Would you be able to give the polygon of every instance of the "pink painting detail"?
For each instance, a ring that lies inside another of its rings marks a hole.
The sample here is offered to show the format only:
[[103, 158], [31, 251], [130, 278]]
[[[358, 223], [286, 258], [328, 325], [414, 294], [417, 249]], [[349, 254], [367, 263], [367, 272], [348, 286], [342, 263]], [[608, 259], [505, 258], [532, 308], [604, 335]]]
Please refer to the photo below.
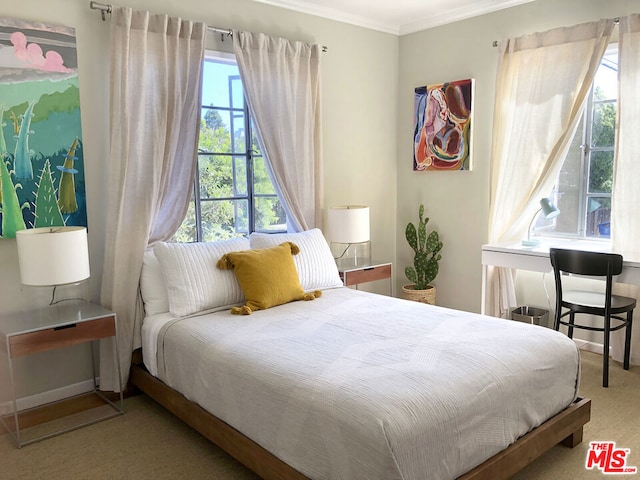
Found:
[[471, 125], [472, 109], [473, 79], [463, 80], [415, 88], [414, 158], [413, 169], [417, 171], [428, 170], [470, 170]]
[[33, 68], [54, 72], [62, 72], [67, 73], [73, 70], [64, 66], [64, 62], [62, 56], [57, 52], [53, 50], [49, 50], [43, 56], [43, 51], [39, 44], [35, 43], [28, 44], [26, 36], [21, 32], [17, 31], [11, 34], [10, 39], [14, 47], [14, 55], [20, 61], [26, 63]]

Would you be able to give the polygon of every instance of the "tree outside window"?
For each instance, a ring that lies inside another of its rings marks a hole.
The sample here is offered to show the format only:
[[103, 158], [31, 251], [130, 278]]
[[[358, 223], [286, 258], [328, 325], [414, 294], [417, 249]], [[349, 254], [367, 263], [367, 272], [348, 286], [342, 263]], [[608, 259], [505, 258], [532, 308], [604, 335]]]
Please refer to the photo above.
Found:
[[203, 71], [203, 103], [201, 111], [197, 169], [193, 193], [187, 214], [179, 230], [174, 236], [174, 240], [180, 242], [213, 241], [248, 235], [252, 231], [269, 232], [286, 232], [286, 215], [278, 198], [268, 173], [251, 118], [245, 101], [238, 69], [234, 59], [218, 54], [209, 54], [205, 60]]

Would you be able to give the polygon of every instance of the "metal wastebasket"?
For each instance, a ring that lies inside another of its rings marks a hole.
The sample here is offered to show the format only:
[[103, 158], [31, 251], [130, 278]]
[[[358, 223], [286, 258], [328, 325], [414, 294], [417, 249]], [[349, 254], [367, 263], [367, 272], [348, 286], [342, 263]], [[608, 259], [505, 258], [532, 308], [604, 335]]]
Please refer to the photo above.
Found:
[[520, 306], [512, 310], [511, 315], [512, 320], [514, 320], [536, 325], [548, 327], [549, 312], [548, 310], [536, 307], [528, 306]]

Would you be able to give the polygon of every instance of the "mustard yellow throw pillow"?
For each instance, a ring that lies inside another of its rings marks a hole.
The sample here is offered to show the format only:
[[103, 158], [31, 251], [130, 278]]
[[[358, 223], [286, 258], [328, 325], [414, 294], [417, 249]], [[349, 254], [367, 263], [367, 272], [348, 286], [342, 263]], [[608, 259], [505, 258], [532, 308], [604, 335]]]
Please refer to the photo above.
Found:
[[217, 263], [217, 267], [221, 269], [233, 269], [245, 297], [245, 305], [241, 307], [233, 307], [230, 313], [239, 314], [250, 314], [254, 311], [268, 308], [297, 300], [313, 300], [321, 295], [321, 291], [317, 290], [311, 293], [305, 293], [300, 283], [297, 271], [292, 256], [299, 253], [299, 247], [291, 242], [285, 242], [276, 247], [232, 252], [224, 255]]

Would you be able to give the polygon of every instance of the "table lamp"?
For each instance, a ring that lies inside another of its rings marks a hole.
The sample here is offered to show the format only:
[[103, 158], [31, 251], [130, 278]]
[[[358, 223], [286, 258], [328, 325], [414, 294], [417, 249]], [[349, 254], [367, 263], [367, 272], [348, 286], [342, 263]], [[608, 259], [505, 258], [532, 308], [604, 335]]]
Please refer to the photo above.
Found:
[[21, 230], [16, 232], [16, 238], [20, 271], [21, 284], [31, 286], [54, 286], [50, 305], [54, 303], [56, 286], [76, 284], [90, 277], [90, 271], [88, 251], [87, 232], [86, 227], [63, 226], [65, 227], [44, 227]]
[[328, 223], [327, 236], [331, 244], [331, 249], [336, 261], [349, 262], [355, 266], [366, 262], [370, 262], [371, 257], [370, 250], [370, 211], [368, 206], [361, 205], [329, 206], [328, 215]]
[[549, 198], [542, 198], [540, 201], [541, 208], [537, 210], [532, 219], [529, 225], [527, 233], [527, 239], [522, 241], [522, 246], [538, 246], [540, 243], [540, 239], [531, 239], [531, 233], [534, 223], [538, 216], [541, 211], [545, 219], [551, 219], [556, 217], [561, 213], [554, 204], [553, 204]]

